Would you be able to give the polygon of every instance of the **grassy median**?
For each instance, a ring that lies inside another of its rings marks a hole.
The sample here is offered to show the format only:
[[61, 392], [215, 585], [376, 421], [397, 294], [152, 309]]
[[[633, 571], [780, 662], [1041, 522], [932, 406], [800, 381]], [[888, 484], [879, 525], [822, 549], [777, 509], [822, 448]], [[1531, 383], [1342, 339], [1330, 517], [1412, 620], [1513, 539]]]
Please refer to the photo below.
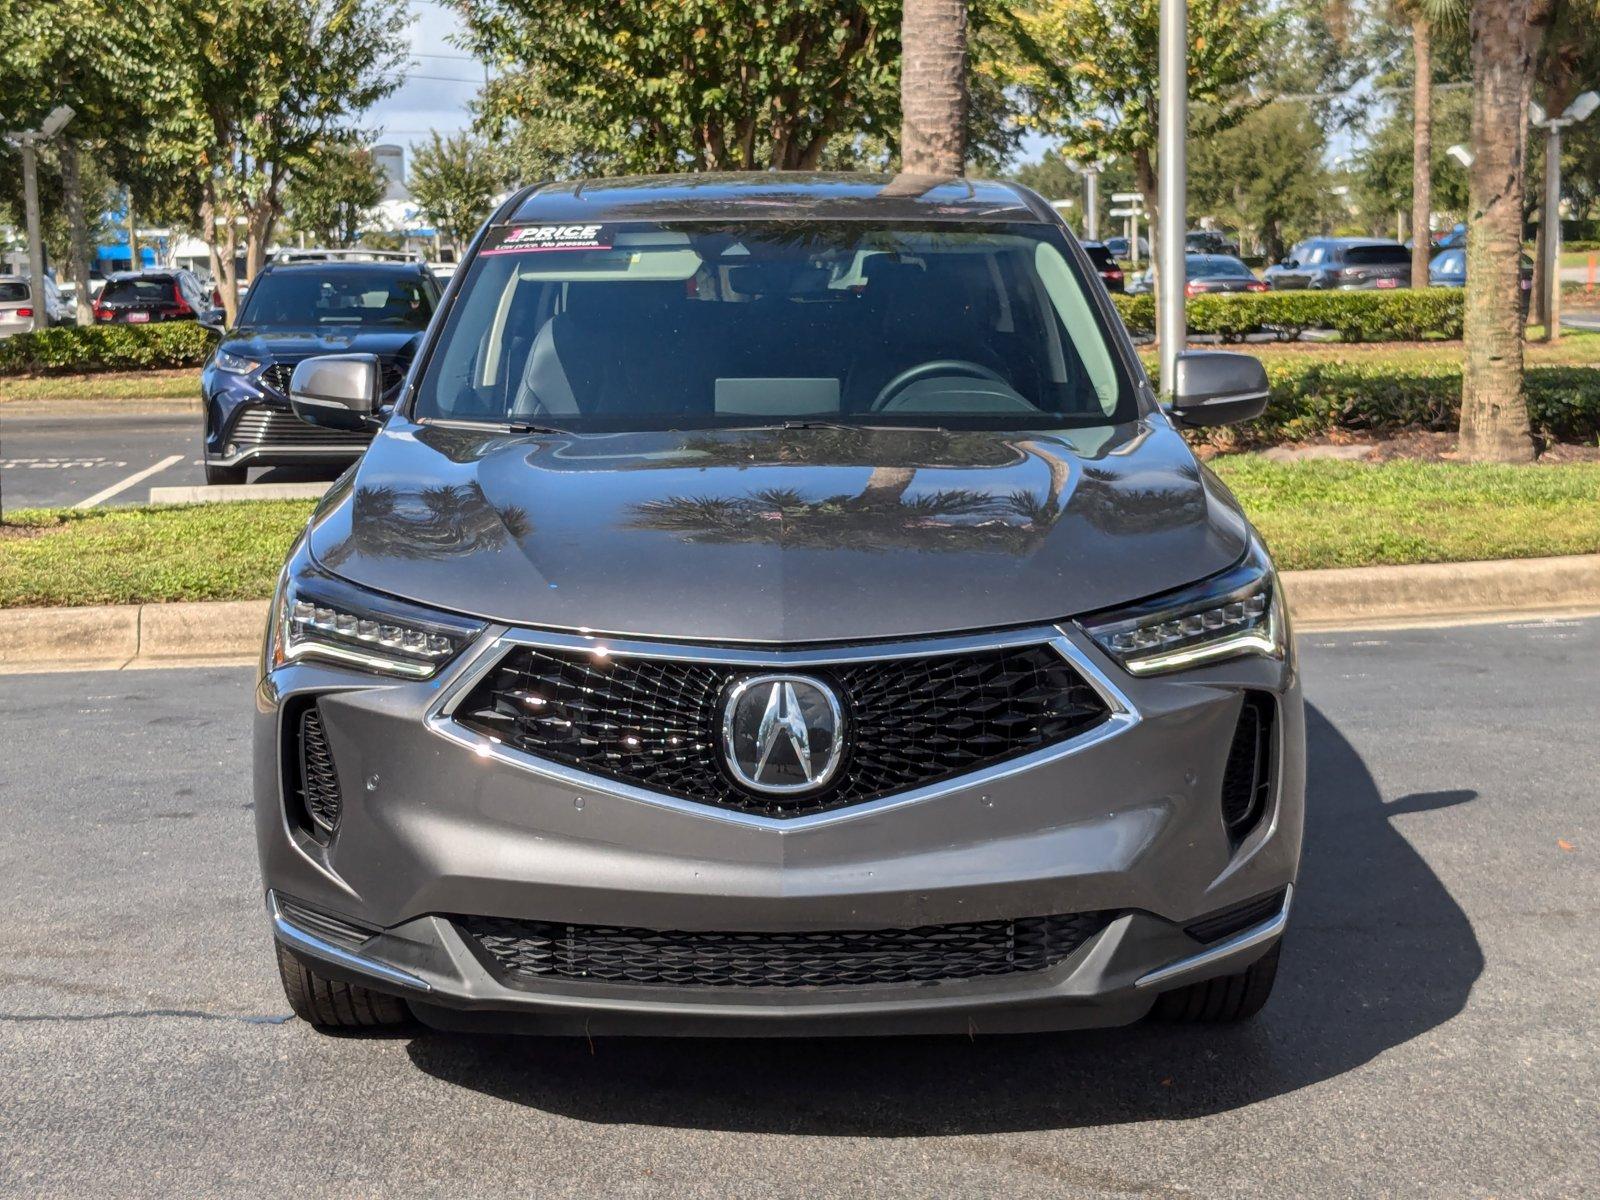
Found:
[[80, 374], [0, 377], [0, 403], [30, 401], [90, 401], [136, 399], [194, 399], [198, 412], [199, 396], [199, 373], [196, 368], [175, 370], [155, 370]]
[[[1404, 462], [1377, 464], [1322, 461], [1276, 464], [1249, 454], [1215, 459], [1212, 466], [1234, 490], [1285, 568], [1313, 568], [1525, 557], [1600, 552], [1600, 464], [1522, 467]], [[259, 598], [269, 594], [278, 566], [310, 512], [311, 502], [261, 502], [162, 508], [26, 512], [10, 516], [0, 530], [0, 607]]]

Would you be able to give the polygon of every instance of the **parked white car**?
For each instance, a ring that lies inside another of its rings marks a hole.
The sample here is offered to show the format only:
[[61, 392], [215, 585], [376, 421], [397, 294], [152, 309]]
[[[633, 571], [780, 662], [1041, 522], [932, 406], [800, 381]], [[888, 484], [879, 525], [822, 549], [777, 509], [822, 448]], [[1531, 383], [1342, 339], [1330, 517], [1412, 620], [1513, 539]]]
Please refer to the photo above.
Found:
[[[28, 278], [20, 275], [0, 275], [0, 336], [32, 330], [35, 304]], [[74, 318], [73, 311], [54, 280], [44, 276], [44, 308], [48, 325], [71, 324]]]

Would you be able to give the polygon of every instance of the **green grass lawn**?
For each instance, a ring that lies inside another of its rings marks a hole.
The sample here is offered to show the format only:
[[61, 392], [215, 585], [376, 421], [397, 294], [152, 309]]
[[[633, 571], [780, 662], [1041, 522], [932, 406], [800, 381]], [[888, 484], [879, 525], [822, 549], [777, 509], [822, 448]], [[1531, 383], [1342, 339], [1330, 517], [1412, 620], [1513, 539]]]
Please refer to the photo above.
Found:
[[[1286, 569], [1524, 557], [1600, 552], [1600, 464], [1512, 467], [1431, 463], [1368, 464], [1322, 461], [1276, 464], [1248, 454], [1216, 458], [1212, 466], [1236, 493]], [[10, 516], [0, 531], [0, 607], [259, 598], [269, 595], [282, 558], [311, 511], [312, 503], [287, 501], [156, 508], [26, 512]]]
[[198, 408], [199, 390], [199, 372], [194, 369], [181, 369], [46, 376], [0, 377], [0, 403], [11, 401], [134, 399], [194, 399]]
[[0, 531], [0, 607], [111, 604], [157, 601], [250, 599], [269, 595], [285, 554], [312, 511], [312, 501], [272, 501], [201, 505], [87, 510], [36, 510], [7, 515]]
[[1280, 568], [1298, 569], [1531, 557], [1600, 552], [1600, 465], [1518, 466], [1407, 462], [1376, 464], [1324, 461], [1276, 464], [1250, 454], [1213, 459], [1212, 467], [1229, 484], [1272, 549]]

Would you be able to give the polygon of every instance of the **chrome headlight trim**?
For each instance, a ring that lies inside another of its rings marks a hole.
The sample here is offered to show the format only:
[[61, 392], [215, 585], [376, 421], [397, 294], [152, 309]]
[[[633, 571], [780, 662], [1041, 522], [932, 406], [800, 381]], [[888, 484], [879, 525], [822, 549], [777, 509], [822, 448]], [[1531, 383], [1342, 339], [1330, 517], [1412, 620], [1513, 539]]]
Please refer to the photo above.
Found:
[[264, 365], [259, 361], [218, 349], [213, 362], [218, 369], [231, 374], [242, 375], [249, 375]]

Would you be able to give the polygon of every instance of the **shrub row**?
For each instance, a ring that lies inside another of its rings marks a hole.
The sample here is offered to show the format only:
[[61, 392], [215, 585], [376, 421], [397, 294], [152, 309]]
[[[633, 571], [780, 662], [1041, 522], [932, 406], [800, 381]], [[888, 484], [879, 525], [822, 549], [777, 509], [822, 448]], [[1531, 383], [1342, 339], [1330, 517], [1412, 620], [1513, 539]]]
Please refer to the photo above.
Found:
[[[1349, 292], [1327, 291], [1294, 291], [1201, 296], [1187, 300], [1189, 333], [1217, 335], [1225, 342], [1239, 341], [1252, 332], [1271, 332], [1280, 340], [1296, 340], [1310, 330], [1330, 330], [1346, 342], [1412, 341], [1427, 338], [1457, 339], [1462, 335], [1463, 297], [1462, 289], [1431, 288]], [[1136, 336], [1154, 334], [1155, 304], [1151, 295], [1112, 297], [1130, 332]]]
[[201, 365], [215, 343], [216, 334], [192, 321], [177, 321], [146, 325], [63, 326], [36, 332], [20, 333], [0, 342], [0, 375], [72, 373], [150, 368], [177, 368]]
[[[1416, 362], [1382, 358], [1363, 362], [1307, 361], [1268, 362], [1271, 393], [1266, 412], [1255, 423], [1208, 432], [1203, 436], [1220, 444], [1246, 446], [1308, 439], [1338, 430], [1387, 430], [1411, 427], [1453, 431], [1458, 425], [1462, 380], [1461, 364], [1444, 360]], [[1600, 434], [1600, 370], [1581, 366], [1531, 366], [1525, 370], [1526, 394], [1532, 427], [1544, 440], [1593, 443]]]

